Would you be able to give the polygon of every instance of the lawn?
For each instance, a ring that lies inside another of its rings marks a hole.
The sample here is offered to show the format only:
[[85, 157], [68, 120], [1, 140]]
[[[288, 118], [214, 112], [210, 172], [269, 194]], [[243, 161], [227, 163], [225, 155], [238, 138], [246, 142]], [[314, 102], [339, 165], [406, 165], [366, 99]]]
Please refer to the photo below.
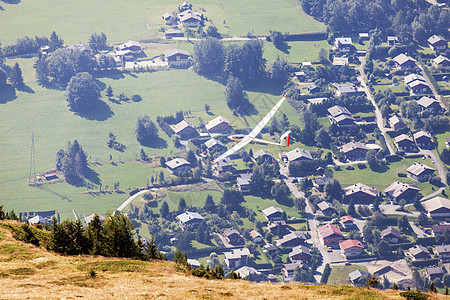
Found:
[[290, 42], [286, 43], [278, 49], [271, 43], [265, 41], [265, 48], [264, 57], [270, 62], [274, 61], [278, 57], [282, 58], [286, 58], [288, 62], [293, 63], [299, 63], [305, 61], [318, 61], [318, 54], [321, 48], [328, 50], [332, 49], [332, 45], [329, 45], [326, 40], [322, 40], [318, 41], [312, 41]]
[[405, 177], [398, 177], [398, 173], [402, 173], [406, 174], [406, 169], [415, 162], [420, 162], [429, 165], [433, 167], [430, 159], [423, 160], [418, 158], [406, 158], [398, 162], [391, 163], [388, 170], [384, 172], [374, 172], [367, 168], [362, 170], [355, 167], [355, 170], [347, 170], [341, 167], [342, 171], [334, 171], [334, 176], [341, 184], [343, 188], [359, 182], [376, 188], [380, 191], [382, 191], [395, 181], [399, 181], [411, 184], [415, 183], [421, 190], [423, 196], [427, 195], [433, 192], [433, 186], [427, 182], [421, 183]]
[[[105, 32], [110, 42], [122, 42], [132, 39], [138, 39], [161, 36], [160, 29], [163, 25], [162, 14], [169, 12], [176, 11], [180, 1], [170, 0], [163, 1], [151, 0], [135, 0], [132, 4], [114, 0], [83, 1], [79, 0], [67, 1], [45, 0], [39, 1], [20, 1], [16, 4], [1, 3], [2, 11], [1, 20], [3, 32], [1, 43], [10, 44], [18, 38], [25, 36], [50, 36], [52, 31], [56, 31], [68, 43], [87, 42], [91, 34], [95, 32]], [[280, 0], [246, 1], [232, 0], [228, 1], [210, 0], [201, 0], [194, 3], [193, 9], [198, 11], [202, 8], [202, 12], [224, 35], [245, 35], [249, 32], [256, 34], [268, 34], [270, 30], [295, 33], [325, 31], [325, 25], [316, 21], [301, 10], [295, 0]]]
[[367, 272], [367, 268], [365, 266], [355, 265], [346, 266], [344, 265], [340, 265], [338, 266], [332, 266], [332, 268], [330, 276], [329, 276], [327, 284], [332, 285], [351, 285], [351, 283], [349, 280], [348, 274], [356, 270], [361, 270]]

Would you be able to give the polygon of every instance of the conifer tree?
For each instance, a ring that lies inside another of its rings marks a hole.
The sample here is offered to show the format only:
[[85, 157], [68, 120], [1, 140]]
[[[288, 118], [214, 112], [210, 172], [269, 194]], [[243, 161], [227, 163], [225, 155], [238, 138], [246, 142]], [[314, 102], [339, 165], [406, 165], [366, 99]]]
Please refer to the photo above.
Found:
[[14, 65], [10, 74], [10, 76], [9, 80], [12, 86], [16, 88], [21, 86], [24, 84], [22, 74], [22, 72], [18, 63], [16, 62]]

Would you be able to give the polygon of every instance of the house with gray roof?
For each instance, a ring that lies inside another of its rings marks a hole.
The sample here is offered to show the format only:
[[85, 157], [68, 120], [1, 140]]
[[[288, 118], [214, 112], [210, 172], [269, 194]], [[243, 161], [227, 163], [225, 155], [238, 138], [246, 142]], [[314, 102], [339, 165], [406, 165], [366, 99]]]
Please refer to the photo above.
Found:
[[429, 38], [428, 39], [427, 41], [431, 49], [438, 53], [443, 52], [447, 50], [448, 46], [447, 40], [441, 36], [437, 35], [434, 35]]
[[361, 94], [365, 93], [363, 92], [365, 91], [361, 88], [358, 88], [355, 84], [351, 83], [346, 83], [342, 84], [338, 83], [334, 83], [333, 86], [335, 89], [336, 96], [340, 97], [341, 96], [353, 96]]
[[171, 67], [188, 67], [190, 64], [190, 60], [189, 60], [191, 56], [188, 51], [177, 49], [169, 49], [164, 52], [164, 56], [170, 68]]
[[183, 31], [177, 28], [168, 28], [164, 33], [166, 39], [171, 39], [175, 37], [184, 37], [184, 35]]
[[433, 66], [438, 69], [442, 69], [440, 70], [446, 71], [450, 69], [450, 58], [449, 60], [446, 56], [440, 55], [434, 59], [433, 60]]
[[402, 118], [396, 115], [395, 115], [390, 118], [389, 119], [389, 123], [392, 129], [394, 130], [398, 130], [402, 129], [406, 127], [406, 125], [402, 119]]
[[47, 219], [39, 215], [37, 215], [33, 217], [29, 219], [28, 218], [28, 223], [33, 224], [31, 225], [42, 224], [49, 223]]
[[85, 224], [87, 225], [93, 221], [96, 215], [97, 216], [98, 216], [100, 221], [103, 222], [105, 219], [105, 217], [101, 215], [98, 215], [93, 213], [93, 214], [90, 215], [84, 218]]
[[233, 172], [235, 169], [231, 160], [230, 157], [225, 157], [227, 158], [222, 159], [219, 161], [216, 160], [214, 165], [213, 168], [219, 174], [227, 172]]
[[443, 262], [449, 260], [450, 260], [450, 245], [448, 244], [446, 245], [436, 245], [435, 248], [435, 252], [438, 256]]
[[354, 161], [361, 160], [365, 160], [366, 155], [367, 153], [370, 149], [364, 143], [360, 142], [350, 142], [348, 143], [343, 145], [340, 149], [340, 150], [345, 157], [349, 160]]
[[171, 127], [175, 134], [179, 135], [182, 140], [186, 140], [198, 136], [198, 133], [194, 125], [189, 122], [185, 120], [182, 120], [182, 121], [175, 125]]
[[434, 111], [438, 111], [442, 110], [443, 106], [441, 101], [439, 101], [434, 98], [423, 96], [425, 97], [420, 98], [417, 102], [422, 109], [423, 110], [427, 110], [431, 112]]
[[433, 147], [433, 140], [431, 134], [422, 130], [413, 134], [414, 139], [418, 147], [425, 149], [432, 149]]
[[232, 228], [228, 229], [223, 232], [223, 236], [227, 239], [228, 243], [234, 246], [241, 245], [242, 245], [246, 242], [245, 241], [242, 235], [236, 229]]
[[300, 148], [296, 148], [286, 153], [286, 156], [287, 162], [291, 163], [292, 162], [304, 160], [312, 160], [312, 158], [311, 153], [307, 150]]
[[260, 158], [266, 161], [272, 162], [274, 159], [273, 155], [269, 151], [262, 149], [259, 150], [253, 153], [253, 158], [256, 160]]
[[302, 261], [296, 261], [298, 262], [289, 263], [284, 265], [283, 272], [285, 277], [285, 281], [290, 281], [292, 278], [297, 267], [301, 269], [302, 270], [306, 270], [307, 272], [310, 268], [307, 264]]
[[415, 246], [409, 249], [409, 253], [410, 257], [414, 260], [425, 260], [430, 258], [430, 253], [427, 248], [421, 245], [415, 245]]
[[227, 150], [227, 147], [220, 141], [213, 138], [210, 139], [204, 143], [208, 150], [209, 151], [216, 151], [223, 152]]
[[367, 272], [360, 270], [356, 270], [348, 274], [349, 278], [349, 279], [353, 286], [360, 286], [364, 285], [367, 278]]
[[309, 261], [311, 257], [311, 249], [304, 245], [300, 245], [295, 247], [294, 247], [290, 253], [289, 252], [289, 257], [292, 262], [301, 261]]
[[238, 189], [242, 192], [249, 192], [250, 190], [250, 188], [251, 178], [253, 174], [251, 173], [247, 173], [243, 174], [240, 174], [237, 178], [237, 185]]
[[202, 18], [202, 14], [193, 11], [189, 9], [178, 14], [178, 18], [182, 25], [183, 26], [193, 28], [191, 27], [196, 27], [201, 24]]
[[399, 201], [400, 199], [404, 199], [408, 201], [412, 201], [417, 195], [420, 191], [420, 189], [414, 184], [409, 184], [402, 182], [397, 181], [395, 182], [394, 182], [383, 191], [386, 195], [386, 196], [395, 201]]
[[265, 281], [267, 278], [267, 276], [260, 272], [255, 269], [255, 268], [247, 266], [244, 266], [234, 271], [239, 274], [241, 278], [245, 278], [250, 281], [255, 282]]
[[209, 121], [205, 126], [206, 130], [211, 133], [224, 133], [229, 132], [230, 128], [230, 123], [227, 119], [220, 116], [219, 116]]
[[351, 126], [355, 125], [355, 121], [348, 109], [342, 106], [336, 105], [326, 110], [327, 111], [327, 115], [330, 120], [331, 123], [340, 126]]
[[426, 273], [428, 277], [431, 281], [437, 278], [443, 279], [442, 278], [444, 274], [444, 271], [442, 267], [438, 266], [436, 267], [427, 267], [426, 269]]
[[263, 215], [265, 216], [268, 221], [280, 221], [282, 218], [283, 210], [280, 208], [276, 206], [271, 206], [267, 208], [262, 210]]
[[398, 150], [409, 151], [413, 151], [416, 147], [416, 145], [414, 141], [410, 136], [405, 134], [398, 135], [400, 136], [395, 137], [394, 141], [398, 149]]
[[351, 37], [342, 37], [338, 38], [335, 38], [334, 45], [334, 49], [340, 51], [338, 52], [345, 53], [350, 52], [351, 47], [352, 45], [352, 41]]
[[439, 196], [433, 198], [422, 203], [425, 209], [428, 213], [428, 216], [432, 218], [435, 217], [450, 217], [450, 200]]
[[432, 176], [434, 176], [435, 169], [432, 168], [426, 165], [416, 162], [408, 168], [406, 170], [409, 178], [413, 179], [420, 182], [428, 181]]
[[325, 201], [321, 201], [321, 202], [317, 204], [317, 206], [322, 213], [326, 216], [330, 216], [337, 212], [334, 206], [330, 203]]
[[166, 166], [169, 172], [174, 175], [178, 175], [180, 173], [188, 171], [191, 169], [191, 165], [188, 161], [183, 158], [175, 158], [171, 160], [167, 162], [166, 161]]
[[290, 247], [294, 247], [298, 246], [302, 244], [307, 240], [306, 236], [298, 231], [293, 231], [286, 235], [285, 235], [280, 239], [275, 241], [277, 246], [278, 247], [283, 248]]
[[378, 194], [378, 190], [373, 187], [371, 187], [361, 183], [357, 183], [343, 189], [345, 194], [345, 197], [346, 201], [350, 202], [352, 200], [356, 202], [357, 203], [373, 203]]
[[231, 252], [224, 252], [226, 265], [231, 269], [237, 269], [242, 266], [248, 265], [248, 257], [250, 254], [250, 252], [248, 248], [243, 248], [241, 249], [232, 249]]
[[396, 64], [397, 68], [402, 69], [400, 70], [410, 69], [414, 69], [416, 66], [416, 62], [413, 58], [402, 53], [398, 55], [393, 59]]
[[125, 43], [118, 46], [118, 50], [121, 51], [129, 50], [130, 51], [134, 54], [138, 54], [142, 52], [142, 48], [141, 44], [137, 41], [135, 41], [129, 40], [129, 41]]
[[195, 212], [191, 212], [187, 211], [175, 217], [178, 219], [178, 223], [179, 225], [183, 230], [188, 229], [194, 229], [198, 227], [200, 223], [201, 223], [205, 220], [204, 219], [199, 213]]

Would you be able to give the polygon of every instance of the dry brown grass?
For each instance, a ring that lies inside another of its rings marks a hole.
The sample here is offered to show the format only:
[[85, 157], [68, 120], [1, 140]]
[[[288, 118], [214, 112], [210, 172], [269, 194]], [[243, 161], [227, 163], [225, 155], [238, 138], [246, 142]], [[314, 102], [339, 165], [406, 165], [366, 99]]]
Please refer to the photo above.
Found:
[[[0, 243], [16, 250], [8, 251], [0, 249], [0, 298], [5, 299], [29, 298], [34, 299], [77, 298], [82, 297], [96, 299], [400, 299], [397, 291], [382, 291], [344, 286], [314, 286], [291, 284], [254, 283], [241, 280], [207, 280], [191, 276], [171, 262], [143, 262], [139, 261], [86, 256], [61, 256], [36, 247], [15, 241], [6, 229], [0, 228], [3, 239]], [[91, 275], [91, 270], [95, 271], [95, 276]]]

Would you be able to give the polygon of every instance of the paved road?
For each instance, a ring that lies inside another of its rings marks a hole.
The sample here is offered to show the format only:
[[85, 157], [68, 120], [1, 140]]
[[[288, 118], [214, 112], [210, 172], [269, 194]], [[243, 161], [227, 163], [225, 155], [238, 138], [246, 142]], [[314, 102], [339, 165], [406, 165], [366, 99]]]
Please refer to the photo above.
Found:
[[439, 177], [440, 177], [443, 184], [443, 186], [441, 187], [436, 191], [422, 198], [421, 201], [424, 201], [440, 195], [443, 189], [444, 190], [445, 189], [445, 185], [447, 184], [446, 178], [446, 174], [443, 167], [440, 162], [440, 161], [432, 150], [427, 150], [421, 149], [419, 153], [423, 154], [430, 157], [438, 172]]
[[440, 95], [439, 95], [434, 87], [431, 82], [427, 75], [422, 67], [423, 66], [419, 63], [417, 63], [418, 66], [421, 71], [421, 75], [423, 76], [431, 90], [435, 98], [439, 100], [440, 99]]
[[399, 205], [389, 204], [380, 204], [380, 211], [387, 215], [404, 215], [414, 217], [418, 217], [419, 213], [420, 212], [414, 211], [415, 212], [407, 211], [397, 211], [396, 209], [400, 208], [400, 206]]
[[375, 113], [377, 124], [378, 127], [385, 139], [386, 143], [386, 144], [391, 155], [395, 154], [395, 151], [393, 146], [390, 142], [390, 141], [386, 135], [386, 129], [385, 129], [382, 115], [372, 95], [364, 80], [364, 71], [363, 66], [365, 62], [365, 58], [362, 58], [361, 61], [362, 62], [358, 69], [359, 69], [361, 75], [357, 78], [363, 87], [367, 97], [372, 103], [375, 109]]
[[412, 222], [409, 222], [412, 229], [417, 236], [419, 238], [423, 238], [431, 236], [427, 234], [419, 228]]
[[126, 201], [122, 203], [117, 210], [121, 212], [127, 205], [137, 197], [140, 195], [145, 193], [149, 191], [150, 190], [143, 190], [137, 193], [132, 196], [129, 197]]

